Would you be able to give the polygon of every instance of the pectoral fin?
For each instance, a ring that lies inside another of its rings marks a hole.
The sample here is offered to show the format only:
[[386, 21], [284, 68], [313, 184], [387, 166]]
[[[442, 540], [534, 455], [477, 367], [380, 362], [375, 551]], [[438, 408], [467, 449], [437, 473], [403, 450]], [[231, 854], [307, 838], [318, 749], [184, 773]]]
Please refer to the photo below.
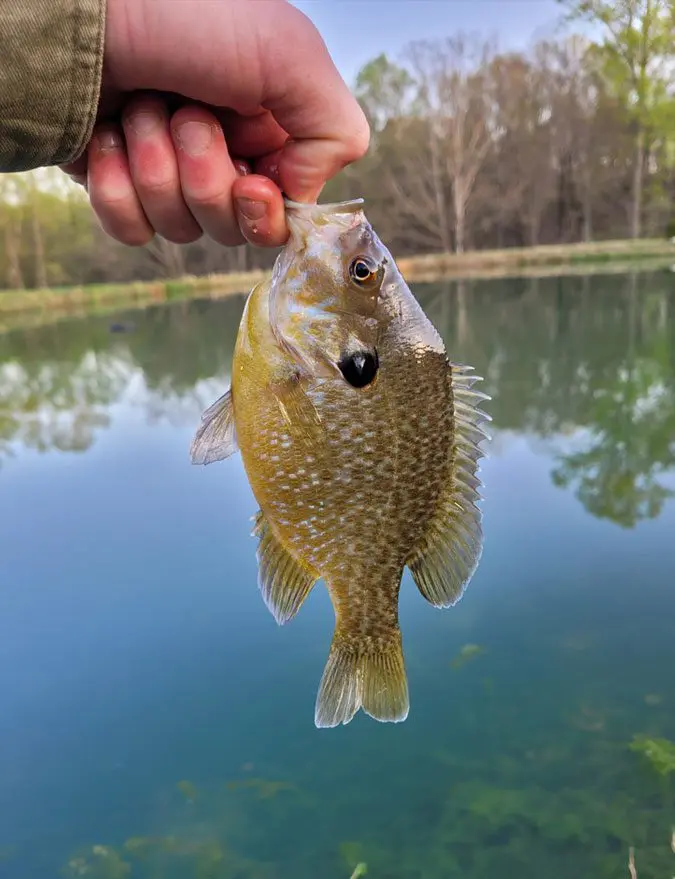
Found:
[[190, 451], [192, 463], [205, 465], [217, 461], [226, 459], [238, 450], [238, 444], [236, 439], [232, 392], [229, 390], [203, 413], [200, 425], [192, 442]]
[[325, 441], [324, 433], [325, 429], [319, 412], [309, 392], [310, 388], [309, 380], [303, 375], [295, 374], [285, 379], [274, 383], [271, 389], [284, 420], [293, 433], [294, 439], [310, 448]]
[[480, 500], [479, 460], [483, 455], [480, 445], [481, 441], [489, 438], [479, 425], [491, 419], [478, 408], [479, 402], [490, 398], [472, 389], [472, 385], [478, 378], [467, 374], [470, 368], [452, 365], [451, 372], [455, 433], [450, 471], [438, 508], [428, 525], [421, 541], [407, 561], [416, 585], [426, 600], [436, 607], [447, 607], [456, 603], [461, 597], [479, 562], [483, 546], [482, 515], [477, 505]]
[[318, 574], [310, 567], [295, 559], [279, 540], [262, 512], [258, 511], [255, 517], [255, 526], [252, 533], [259, 541], [257, 550], [259, 587], [266, 605], [280, 625], [289, 621], [298, 611], [318, 578]]

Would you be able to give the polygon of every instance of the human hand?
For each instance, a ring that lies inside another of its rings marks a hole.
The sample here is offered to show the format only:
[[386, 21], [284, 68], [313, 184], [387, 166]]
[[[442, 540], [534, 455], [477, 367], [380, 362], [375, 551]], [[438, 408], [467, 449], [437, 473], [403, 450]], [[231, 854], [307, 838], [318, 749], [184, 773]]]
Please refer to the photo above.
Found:
[[144, 245], [156, 234], [180, 244], [195, 241], [204, 233], [226, 246], [249, 242], [269, 247], [283, 244], [288, 234], [281, 191], [295, 201], [315, 201], [327, 180], [368, 150], [369, 128], [362, 111], [336, 69], [317, 30], [301, 12], [285, 0], [108, 0], [102, 87], [98, 122], [84, 156], [62, 168], [87, 188], [91, 203], [105, 231], [127, 245]]

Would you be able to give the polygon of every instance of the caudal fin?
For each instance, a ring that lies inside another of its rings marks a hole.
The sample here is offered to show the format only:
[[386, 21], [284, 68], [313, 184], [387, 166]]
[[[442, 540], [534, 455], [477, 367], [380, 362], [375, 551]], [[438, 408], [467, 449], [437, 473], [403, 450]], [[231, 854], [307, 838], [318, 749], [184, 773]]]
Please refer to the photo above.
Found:
[[[376, 720], [383, 722], [400, 722], [406, 719], [409, 709], [409, 700], [407, 680], [402, 650], [400, 633], [384, 646], [381, 652], [358, 652], [358, 646], [334, 636], [329, 655], [320, 684], [315, 709], [315, 723], [318, 728], [348, 724], [360, 708]], [[368, 645], [368, 650], [373, 651], [373, 645]]]

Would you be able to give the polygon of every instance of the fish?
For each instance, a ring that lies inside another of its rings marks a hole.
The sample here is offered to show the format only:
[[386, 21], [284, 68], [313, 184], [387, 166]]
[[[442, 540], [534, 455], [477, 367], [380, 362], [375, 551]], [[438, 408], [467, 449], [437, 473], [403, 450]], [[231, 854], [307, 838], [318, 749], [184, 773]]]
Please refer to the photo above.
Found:
[[258, 586], [266, 605], [280, 626], [293, 619], [320, 579], [329, 593], [335, 616], [333, 638], [315, 699], [315, 726], [323, 729], [349, 723], [359, 710], [380, 722], [402, 722], [408, 717], [410, 703], [399, 618], [399, 593], [406, 566], [423, 598], [437, 609], [457, 604], [479, 564], [483, 546], [480, 467], [487, 415], [479, 406], [490, 397], [474, 388], [473, 367], [450, 361], [442, 339], [404, 280], [392, 256], [366, 218], [363, 199], [328, 204], [285, 202], [289, 236], [268, 278], [252, 288], [243, 310], [233, 356], [230, 388], [204, 412], [190, 449], [192, 463], [204, 465], [224, 460], [239, 450], [257, 507], [252, 534], [257, 540]]

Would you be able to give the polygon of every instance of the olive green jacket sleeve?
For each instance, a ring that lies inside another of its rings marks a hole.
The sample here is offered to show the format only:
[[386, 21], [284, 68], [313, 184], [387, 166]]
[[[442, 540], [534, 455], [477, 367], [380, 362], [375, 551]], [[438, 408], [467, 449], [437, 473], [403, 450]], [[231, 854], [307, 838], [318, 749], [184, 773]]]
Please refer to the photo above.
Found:
[[14, 172], [71, 161], [79, 156], [91, 136], [98, 104], [102, 71], [106, 0], [0, 0], [0, 172]]

